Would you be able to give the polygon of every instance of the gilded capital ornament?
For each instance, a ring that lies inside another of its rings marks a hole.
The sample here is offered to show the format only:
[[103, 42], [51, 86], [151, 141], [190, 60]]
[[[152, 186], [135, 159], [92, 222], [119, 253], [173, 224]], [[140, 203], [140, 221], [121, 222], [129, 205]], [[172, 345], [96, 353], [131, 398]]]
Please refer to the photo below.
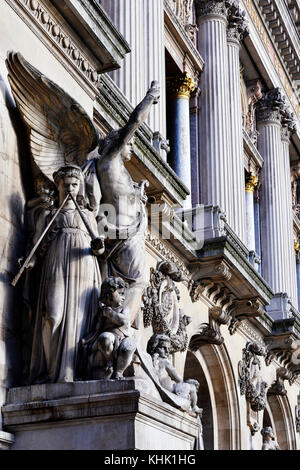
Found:
[[184, 98], [190, 100], [191, 94], [195, 89], [197, 85], [195, 81], [187, 73], [182, 74], [177, 76], [167, 77], [167, 89], [171, 96], [177, 98]]
[[246, 177], [246, 183], [245, 188], [246, 192], [254, 193], [256, 186], [257, 188], [258, 182], [258, 177], [252, 173]]
[[295, 255], [296, 257], [300, 249], [300, 245], [299, 240], [300, 239], [296, 238], [294, 240], [294, 247]]

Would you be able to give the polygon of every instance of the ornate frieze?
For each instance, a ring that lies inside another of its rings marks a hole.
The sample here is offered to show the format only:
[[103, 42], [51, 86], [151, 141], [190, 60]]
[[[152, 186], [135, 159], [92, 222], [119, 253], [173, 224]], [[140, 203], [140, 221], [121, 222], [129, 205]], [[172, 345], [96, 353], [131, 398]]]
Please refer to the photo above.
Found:
[[192, 20], [193, 2], [193, 0], [168, 0], [168, 3], [171, 9], [177, 17], [181, 24], [185, 27], [186, 25], [190, 25], [190, 21]]
[[168, 247], [166, 243], [150, 232], [146, 232], [146, 243], [152, 247], [161, 257], [175, 264], [179, 270], [181, 270], [188, 279], [190, 274], [183, 261]]
[[180, 294], [175, 282], [187, 281], [186, 275], [174, 264], [168, 261], [159, 262], [156, 269], [151, 268], [150, 279], [150, 284], [146, 289], [143, 296], [143, 307], [144, 327], [152, 326], [154, 334], [161, 334], [166, 335], [170, 338], [171, 344], [171, 348], [170, 352], [173, 353], [186, 350], [188, 343], [188, 336], [186, 330], [187, 325], [191, 322], [191, 318], [183, 314], [179, 306]]
[[96, 92], [100, 82], [100, 76], [96, 67], [89, 59], [82, 49], [70, 35], [65, 26], [62, 22], [59, 22], [52, 12], [46, 8], [43, 4], [37, 0], [17, 0], [18, 5], [23, 8], [45, 34], [54, 46], [59, 49], [60, 53], [67, 59], [82, 77], [83, 75], [94, 88]]
[[188, 73], [184, 73], [176, 76], [168, 77], [167, 80], [167, 89], [171, 96], [178, 98], [183, 98], [190, 99], [191, 94], [195, 89], [197, 85], [195, 81], [190, 77]]

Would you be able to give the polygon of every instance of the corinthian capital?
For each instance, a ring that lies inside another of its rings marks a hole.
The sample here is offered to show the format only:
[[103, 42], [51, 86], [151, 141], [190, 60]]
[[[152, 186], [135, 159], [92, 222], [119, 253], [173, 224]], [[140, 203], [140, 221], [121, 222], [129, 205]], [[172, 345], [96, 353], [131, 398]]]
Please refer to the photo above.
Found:
[[228, 23], [227, 36], [228, 40], [234, 40], [239, 42], [245, 38], [249, 34], [249, 30], [245, 16], [245, 11], [241, 10], [239, 6], [239, 2], [235, 0], [227, 0], [228, 10], [228, 17], [227, 15]]
[[256, 109], [257, 121], [275, 121], [281, 124], [282, 118], [282, 112], [285, 106], [285, 97], [281, 92], [280, 88], [274, 88], [267, 93], [261, 101], [257, 104]]
[[227, 11], [228, 1], [226, 0], [195, 0], [196, 13], [197, 19], [204, 16], [214, 15], [215, 16], [220, 16], [224, 18], [226, 21], [227, 15]]
[[179, 97], [183, 98], [190, 99], [191, 94], [195, 89], [197, 84], [196, 83], [187, 73], [183, 73], [183, 74], [177, 76], [169, 77], [167, 79], [167, 88], [170, 94], [175, 97]]

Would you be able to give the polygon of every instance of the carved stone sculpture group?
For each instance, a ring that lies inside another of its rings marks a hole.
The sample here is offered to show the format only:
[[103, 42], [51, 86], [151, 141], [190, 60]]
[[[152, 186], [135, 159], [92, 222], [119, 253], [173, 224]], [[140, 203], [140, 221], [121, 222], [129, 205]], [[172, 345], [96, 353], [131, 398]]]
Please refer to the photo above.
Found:
[[[138, 184], [133, 181], [125, 165], [132, 151], [134, 133], [146, 119], [153, 104], [158, 103], [160, 92], [158, 82], [153, 82], [144, 99], [135, 109], [124, 127], [110, 132], [103, 139], [99, 139], [97, 130], [82, 108], [64, 91], [33, 67], [19, 53], [9, 53], [7, 60], [8, 76], [14, 97], [28, 131], [36, 193], [27, 202], [27, 245], [24, 259], [20, 261], [20, 270], [12, 282], [14, 287], [23, 274], [23, 295], [26, 306], [24, 316], [27, 336], [23, 376], [25, 384], [68, 382], [83, 380], [119, 380], [136, 364], [146, 372], [149, 381], [156, 386], [164, 400], [198, 417], [201, 410], [197, 406], [198, 382], [191, 379], [184, 382], [178, 374], [169, 359], [170, 352], [183, 351], [187, 348], [186, 327], [191, 320], [180, 311], [178, 304], [178, 292], [174, 283], [184, 279], [183, 275], [171, 262], [161, 262], [151, 276], [150, 288], [145, 289], [148, 284], [146, 266], [145, 233], [147, 225], [144, 188], [146, 181]], [[152, 324], [154, 334], [148, 345], [148, 355], [138, 348], [142, 298], [144, 302], [144, 320]], [[87, 157], [93, 150], [93, 158]]]

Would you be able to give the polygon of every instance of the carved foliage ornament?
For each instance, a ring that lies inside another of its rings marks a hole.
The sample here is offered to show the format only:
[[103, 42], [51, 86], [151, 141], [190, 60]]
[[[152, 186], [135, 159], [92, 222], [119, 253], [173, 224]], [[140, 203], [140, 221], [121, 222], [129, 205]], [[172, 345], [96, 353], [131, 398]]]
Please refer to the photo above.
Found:
[[263, 346], [255, 342], [247, 342], [246, 346], [243, 350], [243, 357], [241, 361], [239, 361], [238, 370], [240, 381], [240, 389], [241, 395], [245, 395], [246, 399], [249, 403], [252, 410], [255, 411], [260, 411], [264, 409], [266, 405], [266, 394], [265, 390], [267, 386], [266, 382], [263, 381], [260, 376], [261, 365], [259, 356], [265, 356], [265, 350]]
[[193, 4], [193, 0], [168, 0], [170, 7], [179, 20], [182, 25], [184, 26], [190, 23], [191, 18], [192, 14]]
[[191, 322], [191, 318], [183, 314], [179, 307], [180, 293], [174, 282], [180, 282], [188, 280], [174, 263], [167, 261], [163, 261], [158, 264], [156, 269], [151, 268], [150, 280], [150, 284], [146, 289], [143, 296], [143, 307], [144, 327], [152, 326], [154, 333], [167, 335], [171, 341], [171, 348], [170, 353], [186, 350], [188, 345], [188, 336], [186, 332], [187, 325]]

